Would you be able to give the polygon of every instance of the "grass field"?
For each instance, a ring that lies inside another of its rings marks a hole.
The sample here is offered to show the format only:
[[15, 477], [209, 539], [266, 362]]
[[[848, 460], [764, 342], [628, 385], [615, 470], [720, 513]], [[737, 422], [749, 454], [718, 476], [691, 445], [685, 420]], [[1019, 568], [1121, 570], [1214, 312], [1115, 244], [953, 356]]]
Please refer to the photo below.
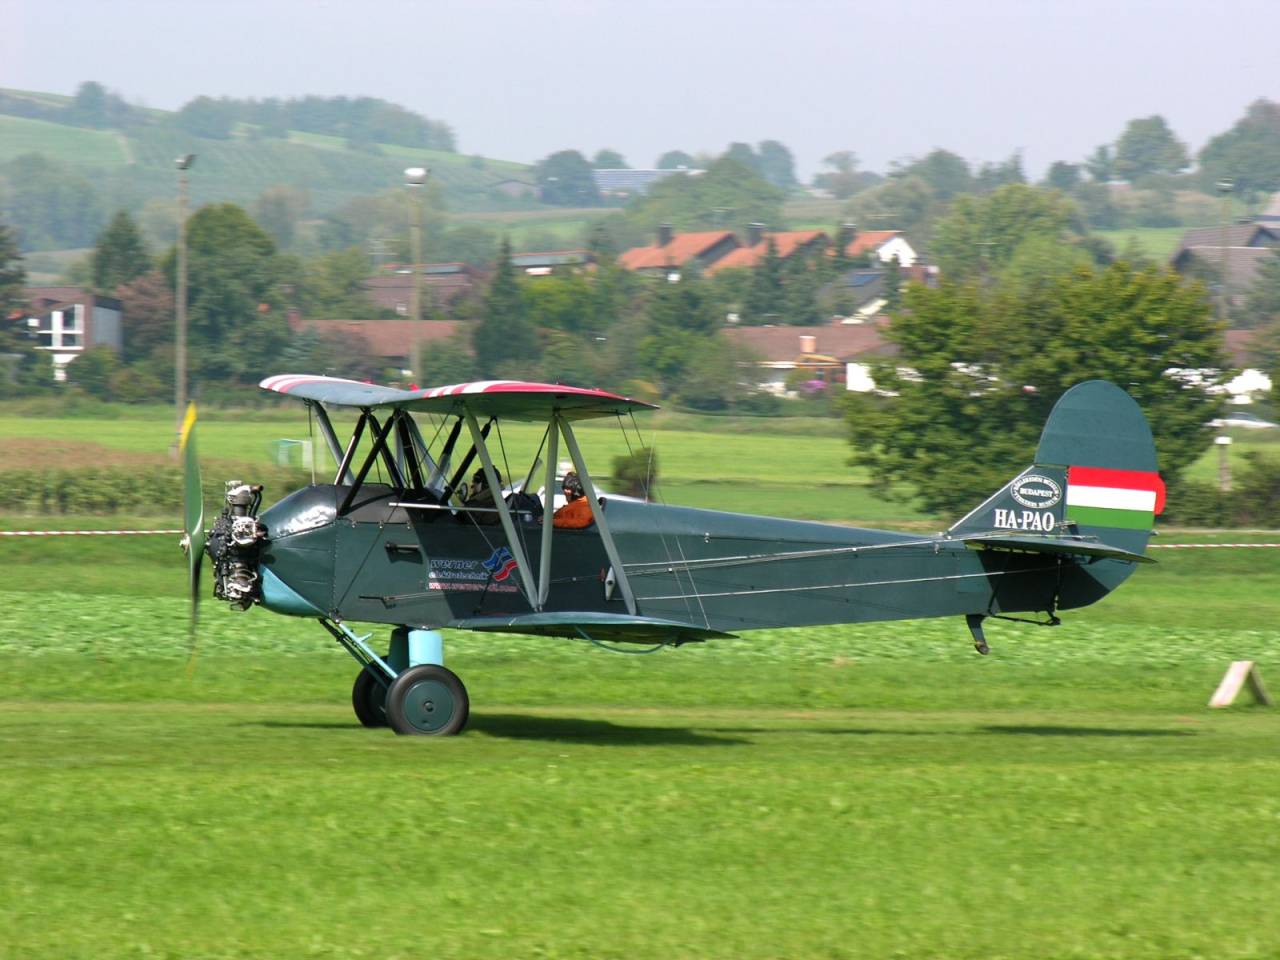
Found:
[[115, 132], [72, 127], [40, 120], [0, 115], [0, 164], [23, 154], [40, 153], [56, 161], [106, 167], [128, 163], [129, 156], [121, 135]]
[[1175, 251], [1187, 228], [1180, 226], [1167, 228], [1159, 227], [1093, 231], [1096, 235], [1108, 241], [1114, 248], [1118, 254], [1122, 254], [1132, 245], [1137, 247], [1149, 258], [1159, 264], [1165, 264]]
[[[474, 704], [468, 733], [456, 739], [401, 738], [357, 726], [348, 701], [354, 666], [314, 623], [204, 602], [196, 670], [188, 677], [182, 564], [173, 537], [0, 540], [0, 857], [0, 958], [515, 957], [884, 958], [1271, 958], [1280, 939], [1280, 716], [1259, 707], [1206, 710], [1207, 698], [1231, 659], [1257, 659], [1274, 690], [1280, 678], [1280, 549], [1163, 550], [1116, 594], [1051, 629], [991, 621], [991, 657], [977, 657], [960, 620], [772, 631], [645, 656], [618, 656], [580, 642], [448, 633], [448, 664], [466, 680]], [[688, 486], [801, 511], [808, 473], [883, 504], [847, 466], [839, 427], [807, 420], [770, 436], [753, 423], [674, 416], [656, 427], [664, 473]], [[169, 419], [144, 412], [110, 421], [0, 419], [0, 450], [31, 442], [96, 443], [113, 456], [164, 456]], [[209, 412], [200, 439], [206, 456], [265, 464], [268, 437], [300, 435], [297, 418], [223, 419]], [[154, 516], [0, 518], [0, 526], [155, 526]], [[1280, 541], [1280, 533], [1169, 534], [1157, 542]], [[608, 457], [612, 433], [582, 429], [587, 456]], [[790, 487], [762, 492], [762, 475]]]

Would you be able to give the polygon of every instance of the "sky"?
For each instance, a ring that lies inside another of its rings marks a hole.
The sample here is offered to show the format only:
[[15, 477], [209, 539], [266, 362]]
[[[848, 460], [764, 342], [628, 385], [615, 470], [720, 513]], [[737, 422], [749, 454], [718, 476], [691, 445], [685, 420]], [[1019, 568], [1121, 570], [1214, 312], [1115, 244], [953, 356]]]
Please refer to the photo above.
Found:
[[1256, 98], [1280, 99], [1280, 0], [879, 0], [684, 0], [216, 0], [5, 0], [0, 6], [0, 87], [71, 94], [81, 82], [94, 79], [133, 102], [172, 110], [198, 95], [264, 98], [315, 95], [377, 96], [452, 125], [461, 152], [531, 163], [559, 149], [617, 149], [632, 166], [651, 166], [665, 150], [721, 153], [731, 141], [779, 140], [790, 148], [805, 179], [822, 168], [822, 158], [837, 150], [854, 150], [865, 169], [883, 172], [892, 164], [943, 147], [973, 162], [998, 161], [1020, 151], [1028, 174], [1039, 177], [1054, 160], [1079, 161], [1103, 143], [1114, 142], [1130, 119], [1160, 113], [1192, 152], [1232, 125]]

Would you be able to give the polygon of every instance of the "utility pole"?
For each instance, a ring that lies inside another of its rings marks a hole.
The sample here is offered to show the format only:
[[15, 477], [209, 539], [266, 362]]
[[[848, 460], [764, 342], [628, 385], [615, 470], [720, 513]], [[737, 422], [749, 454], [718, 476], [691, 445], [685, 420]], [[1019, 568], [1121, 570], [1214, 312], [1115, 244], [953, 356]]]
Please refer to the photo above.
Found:
[[175, 338], [175, 402], [177, 423], [179, 432], [184, 419], [187, 396], [187, 254], [186, 229], [188, 197], [188, 171], [197, 159], [195, 153], [177, 157], [174, 162], [178, 172], [178, 214], [177, 269], [175, 303], [176, 311]]
[[422, 376], [420, 322], [422, 318], [422, 218], [423, 192], [430, 171], [424, 167], [411, 167], [404, 170], [405, 184], [410, 196], [409, 213], [413, 279], [410, 304], [410, 317], [413, 322], [412, 326], [410, 360], [413, 382], [420, 388], [424, 385]]

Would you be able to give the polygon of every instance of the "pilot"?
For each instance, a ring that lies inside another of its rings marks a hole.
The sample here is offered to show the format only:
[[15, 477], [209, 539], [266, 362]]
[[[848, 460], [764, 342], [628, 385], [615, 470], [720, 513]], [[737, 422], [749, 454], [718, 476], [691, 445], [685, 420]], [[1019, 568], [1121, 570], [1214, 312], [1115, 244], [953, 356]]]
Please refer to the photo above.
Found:
[[[465, 500], [465, 506], [473, 508], [482, 508], [482, 511], [473, 512], [470, 516], [473, 522], [482, 525], [496, 525], [501, 522], [500, 516], [497, 512], [493, 492], [489, 487], [484, 469], [478, 469], [473, 476], [469, 494]], [[500, 485], [502, 481], [501, 473], [495, 470]]]
[[579, 529], [589, 527], [594, 522], [590, 505], [584, 494], [582, 482], [576, 473], [571, 471], [564, 476], [562, 487], [567, 502], [554, 512], [553, 523], [554, 528]]

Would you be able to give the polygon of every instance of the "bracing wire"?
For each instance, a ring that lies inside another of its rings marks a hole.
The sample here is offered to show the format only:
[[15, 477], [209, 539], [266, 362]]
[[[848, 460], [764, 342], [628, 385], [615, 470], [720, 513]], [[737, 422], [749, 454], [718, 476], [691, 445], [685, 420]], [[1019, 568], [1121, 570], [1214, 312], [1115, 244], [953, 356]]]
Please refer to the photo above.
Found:
[[630, 655], [644, 655], [657, 652], [671, 645], [666, 642], [661, 642], [650, 648], [639, 650], [630, 650], [617, 647], [607, 644], [592, 637], [580, 628], [575, 626], [575, 629], [583, 639], [600, 648], [609, 652]]

